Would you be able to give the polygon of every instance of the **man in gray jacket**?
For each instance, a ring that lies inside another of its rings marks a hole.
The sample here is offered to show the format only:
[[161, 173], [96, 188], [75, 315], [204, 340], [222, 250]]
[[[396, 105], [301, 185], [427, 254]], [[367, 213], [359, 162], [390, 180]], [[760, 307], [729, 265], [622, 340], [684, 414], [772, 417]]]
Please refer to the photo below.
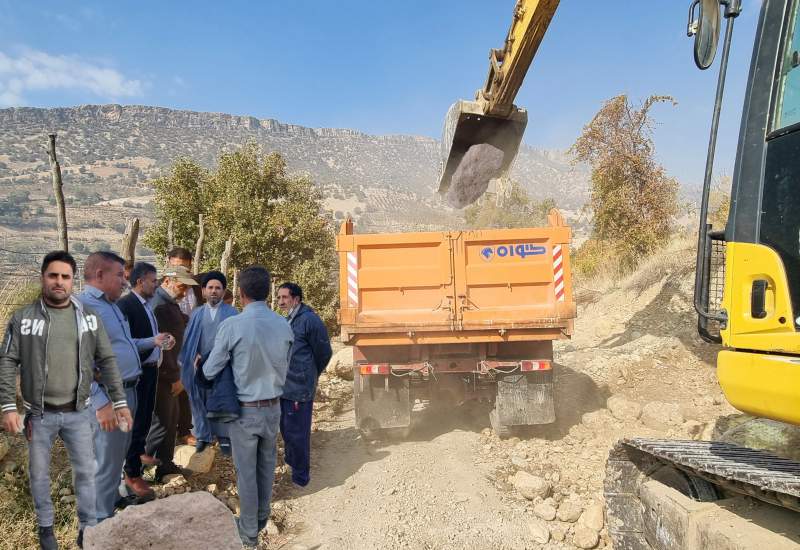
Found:
[[[68, 451], [73, 472], [80, 528], [77, 544], [81, 548], [84, 527], [96, 524], [95, 493], [95, 469], [93, 439], [93, 410], [90, 406], [90, 384], [96, 379], [110, 398], [115, 422], [132, 423], [114, 353], [101, 320], [93, 310], [84, 306], [71, 296], [76, 264], [72, 256], [62, 250], [46, 254], [41, 267], [42, 297], [15, 312], [8, 324], [0, 353], [0, 407], [3, 413], [3, 428], [12, 434], [24, 429], [29, 445], [29, 471], [31, 492], [38, 518], [41, 549], [49, 550], [58, 548], [53, 530], [54, 510], [50, 495], [49, 469], [51, 448], [55, 437], [60, 436]], [[21, 390], [26, 413], [24, 423], [16, 409], [16, 379], [18, 371], [21, 379]]]

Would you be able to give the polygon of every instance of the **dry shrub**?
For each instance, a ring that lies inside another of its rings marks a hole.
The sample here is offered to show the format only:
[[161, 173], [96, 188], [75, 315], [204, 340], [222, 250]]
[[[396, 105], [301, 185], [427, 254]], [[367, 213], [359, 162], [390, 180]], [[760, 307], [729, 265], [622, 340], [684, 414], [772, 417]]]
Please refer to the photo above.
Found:
[[626, 94], [609, 99], [583, 131], [570, 150], [577, 162], [588, 162], [592, 168], [592, 187], [589, 207], [593, 217], [592, 243], [585, 252], [585, 265], [588, 272], [596, 272], [605, 253], [612, 252], [604, 259], [616, 262], [621, 272], [630, 272], [641, 260], [665, 244], [672, 233], [674, 218], [678, 211], [677, 181], [667, 176], [663, 168], [656, 162], [652, 131], [654, 123], [648, 111], [658, 102], [674, 102], [669, 96], [651, 96], [637, 108], [630, 103]]

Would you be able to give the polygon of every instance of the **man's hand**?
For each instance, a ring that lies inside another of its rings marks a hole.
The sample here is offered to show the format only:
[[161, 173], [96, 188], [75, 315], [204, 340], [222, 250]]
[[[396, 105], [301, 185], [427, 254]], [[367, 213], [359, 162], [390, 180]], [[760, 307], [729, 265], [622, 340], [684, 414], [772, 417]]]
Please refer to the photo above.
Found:
[[117, 428], [117, 419], [111, 403], [110, 402], [96, 411], [96, 416], [102, 430], [109, 432]]
[[184, 391], [184, 387], [181, 381], [179, 380], [178, 380], [172, 384], [171, 387], [171, 393], [173, 396], [177, 396]]
[[199, 366], [199, 363], [201, 359], [202, 358], [200, 354], [197, 354], [194, 360], [194, 364], [193, 362], [194, 368], [196, 371]]
[[7, 432], [14, 434], [20, 433], [23, 429], [23, 421], [21, 416], [15, 410], [10, 412], [5, 412], [3, 415], [3, 429]]
[[163, 347], [167, 343], [169, 342], [172, 337], [169, 333], [164, 332], [157, 334], [154, 338], [154, 342], [155, 346], [159, 347]]
[[126, 432], [130, 431], [133, 426], [133, 421], [131, 413], [129, 407], [122, 407], [114, 411], [116, 421], [121, 431]]

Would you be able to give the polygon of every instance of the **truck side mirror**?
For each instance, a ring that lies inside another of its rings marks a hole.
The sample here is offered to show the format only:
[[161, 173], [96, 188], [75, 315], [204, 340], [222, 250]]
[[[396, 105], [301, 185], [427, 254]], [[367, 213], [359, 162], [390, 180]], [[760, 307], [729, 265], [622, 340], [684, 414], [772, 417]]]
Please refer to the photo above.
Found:
[[705, 70], [712, 65], [717, 49], [721, 25], [720, 4], [719, 0], [693, 0], [689, 9], [689, 17], [687, 29], [687, 36], [694, 36], [694, 59], [698, 68]]

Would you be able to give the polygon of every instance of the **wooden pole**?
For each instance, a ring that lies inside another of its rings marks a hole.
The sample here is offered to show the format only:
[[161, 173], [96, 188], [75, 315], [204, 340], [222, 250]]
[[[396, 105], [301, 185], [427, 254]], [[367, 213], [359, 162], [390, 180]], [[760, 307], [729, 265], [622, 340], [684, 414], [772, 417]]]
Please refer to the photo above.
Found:
[[57, 134], [49, 134], [49, 146], [48, 153], [51, 167], [53, 187], [56, 201], [58, 226], [59, 246], [61, 250], [68, 251], [68, 240], [67, 225], [64, 196], [63, 193], [63, 182], [59, 163], [57, 159], [56, 150], [56, 140]]
[[198, 224], [199, 232], [198, 238], [196, 244], [194, 259], [193, 264], [193, 272], [196, 276], [200, 271], [200, 262], [202, 258], [203, 247], [205, 235], [204, 232], [204, 227], [203, 214], [199, 214], [199, 220]]
[[135, 250], [138, 238], [140, 225], [140, 221], [138, 217], [126, 219], [126, 228], [124, 233], [120, 250], [120, 254], [126, 261], [133, 262], [135, 261]]
[[220, 261], [220, 270], [224, 275], [228, 276], [228, 268], [232, 252], [233, 240], [231, 236], [225, 243], [225, 248]]
[[233, 304], [235, 308], [240, 302], [238, 294], [238, 282], [239, 270], [234, 267], [233, 278], [232, 290], [233, 296]]
[[169, 251], [174, 248], [174, 222], [173, 218], [168, 220], [167, 235], [167, 250]]

